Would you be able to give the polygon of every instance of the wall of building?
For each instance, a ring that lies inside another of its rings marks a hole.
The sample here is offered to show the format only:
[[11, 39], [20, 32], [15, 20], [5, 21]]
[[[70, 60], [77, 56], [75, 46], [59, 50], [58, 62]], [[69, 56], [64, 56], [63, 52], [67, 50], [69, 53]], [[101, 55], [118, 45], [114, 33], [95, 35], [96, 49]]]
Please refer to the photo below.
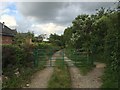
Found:
[[2, 43], [2, 35], [0, 35], [0, 46]]
[[0, 31], [2, 31], [2, 28], [3, 26], [0, 22]]
[[[13, 39], [12, 41], [13, 37], [6, 36], [2, 36], [2, 44], [12, 44], [13, 43]], [[0, 36], [0, 38], [1, 38], [1, 37]]]

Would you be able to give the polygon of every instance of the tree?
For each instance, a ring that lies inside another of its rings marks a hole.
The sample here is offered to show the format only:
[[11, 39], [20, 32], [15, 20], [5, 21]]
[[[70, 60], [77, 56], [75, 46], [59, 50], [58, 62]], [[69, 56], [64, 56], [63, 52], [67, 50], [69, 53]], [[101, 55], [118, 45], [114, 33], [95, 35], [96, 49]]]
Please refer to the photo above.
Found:
[[30, 32], [26, 32], [28, 33], [17, 33], [14, 38], [14, 43], [18, 45], [24, 44], [28, 42], [26, 40], [32, 41], [33, 38], [34, 40], [34, 33]]
[[50, 37], [48, 38], [49, 42], [50, 42], [56, 45], [60, 46], [64, 46], [63, 36], [61, 34], [61, 36], [56, 34], [55, 32], [54, 34], [50, 34]]
[[[104, 87], [112, 87], [118, 88], [118, 71], [120, 74], [120, 68], [118, 65], [119, 62], [120, 64], [120, 60], [118, 59], [120, 56], [120, 48], [118, 44], [120, 43], [120, 35], [119, 18], [120, 12], [115, 10], [106, 9], [102, 7], [102, 8], [99, 9], [95, 15], [78, 15], [72, 23], [72, 26], [71, 26], [66, 29], [65, 28], [64, 34], [65, 46], [68, 47], [76, 49], [83, 49], [88, 53], [92, 52], [92, 56], [93, 55], [96, 61], [97, 57], [96, 59], [95, 57], [99, 56], [99, 59], [100, 60], [104, 60], [104, 61], [107, 65], [108, 71], [106, 73], [110, 75], [106, 75], [105, 83], [106, 83], [109, 85]], [[108, 78], [112, 78], [111, 80]], [[114, 78], [111, 77], [115, 76], [114, 77]], [[111, 74], [112, 72], [112, 76]]]

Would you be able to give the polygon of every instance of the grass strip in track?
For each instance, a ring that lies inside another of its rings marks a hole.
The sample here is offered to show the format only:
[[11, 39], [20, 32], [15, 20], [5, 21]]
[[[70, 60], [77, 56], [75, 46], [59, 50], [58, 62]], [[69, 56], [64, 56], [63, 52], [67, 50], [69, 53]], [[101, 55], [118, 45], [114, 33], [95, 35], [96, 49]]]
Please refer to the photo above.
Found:
[[48, 88], [71, 88], [71, 84], [70, 73], [69, 73], [67, 65], [63, 65], [63, 61], [59, 59], [57, 59], [55, 63], [54, 71], [52, 76], [49, 82], [48, 83]]

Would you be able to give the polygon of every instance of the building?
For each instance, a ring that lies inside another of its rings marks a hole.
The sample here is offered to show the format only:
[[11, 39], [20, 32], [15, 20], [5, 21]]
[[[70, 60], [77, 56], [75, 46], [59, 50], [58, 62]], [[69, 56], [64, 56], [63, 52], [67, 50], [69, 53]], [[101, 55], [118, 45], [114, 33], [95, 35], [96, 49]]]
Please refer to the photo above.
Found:
[[32, 39], [32, 34], [28, 32], [29, 33], [20, 33], [20, 36], [24, 39], [22, 43], [29, 44], [33, 44]]
[[15, 35], [17, 32], [16, 30], [13, 30], [8, 27], [5, 25], [4, 26], [4, 21], [2, 24], [0, 21], [0, 44], [12, 44], [13, 43], [13, 39]]

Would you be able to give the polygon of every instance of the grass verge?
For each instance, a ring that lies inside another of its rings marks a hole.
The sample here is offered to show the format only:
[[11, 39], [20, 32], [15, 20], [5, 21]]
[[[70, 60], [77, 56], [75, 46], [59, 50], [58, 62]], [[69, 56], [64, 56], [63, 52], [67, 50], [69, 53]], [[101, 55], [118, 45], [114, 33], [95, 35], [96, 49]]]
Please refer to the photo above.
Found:
[[55, 66], [53, 74], [49, 82], [48, 83], [48, 88], [71, 88], [71, 82], [70, 75], [67, 65], [62, 65], [62, 60], [58, 59], [57, 59], [55, 63]]
[[[31, 78], [32, 75], [36, 72], [45, 68], [44, 64], [45, 66], [45, 63], [42, 63], [41, 65], [40, 61], [38, 67], [23, 67], [23, 66], [18, 68], [20, 69], [18, 70], [20, 74], [18, 75], [20, 76], [15, 75], [15, 73], [13, 72], [8, 72], [9, 76], [9, 78], [8, 76], [6, 80], [5, 78], [3, 82], [5, 83], [2, 84], [3, 88], [18, 88], [25, 87], [26, 84], [30, 82]], [[8, 69], [5, 71], [10, 71], [8, 70], [14, 71], [10, 69]]]
[[92, 70], [95, 66], [96, 65], [90, 65], [86, 66], [78, 66], [79, 69], [82, 75], [85, 75]]
[[103, 83], [101, 87], [102, 88], [113, 88], [115, 90], [119, 88], [119, 90], [120, 90], [119, 83], [119, 78], [118, 71], [112, 70], [110, 66], [107, 66], [105, 69], [104, 75], [102, 77]]

